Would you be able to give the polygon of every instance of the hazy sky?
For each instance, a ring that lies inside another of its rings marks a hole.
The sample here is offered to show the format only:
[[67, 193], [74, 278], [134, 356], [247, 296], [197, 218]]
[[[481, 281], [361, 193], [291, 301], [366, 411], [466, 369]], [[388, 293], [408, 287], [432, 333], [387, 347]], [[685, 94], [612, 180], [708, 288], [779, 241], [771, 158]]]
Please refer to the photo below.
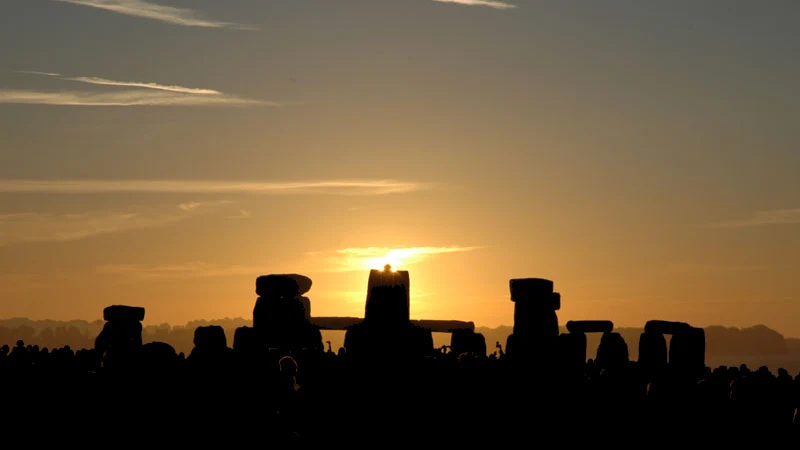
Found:
[[97, 320], [107, 304], [122, 303], [147, 307], [146, 323], [252, 316], [256, 275], [295, 272], [312, 277], [312, 315], [363, 315], [368, 268], [390, 262], [410, 271], [414, 318], [463, 319], [490, 326], [513, 323], [507, 280], [519, 277], [552, 278], [563, 299], [559, 319], [611, 319], [619, 326], [641, 326], [649, 319], [683, 320], [698, 326], [766, 324], [789, 336], [800, 336], [800, 47], [800, 3], [795, 0], [743, 1], [317, 0], [1, 0], [0, 17], [0, 316]]

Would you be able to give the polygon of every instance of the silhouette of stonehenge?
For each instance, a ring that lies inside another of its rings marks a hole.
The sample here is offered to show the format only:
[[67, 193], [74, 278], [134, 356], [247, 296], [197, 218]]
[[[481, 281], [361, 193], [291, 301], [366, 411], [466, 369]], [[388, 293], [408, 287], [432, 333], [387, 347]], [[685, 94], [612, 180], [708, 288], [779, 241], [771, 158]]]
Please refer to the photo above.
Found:
[[[426, 358], [434, 352], [432, 332], [451, 333], [451, 351], [461, 354], [487, 355], [484, 335], [475, 332], [474, 323], [452, 320], [410, 320], [410, 277], [408, 271], [395, 271], [388, 265], [382, 270], [370, 270], [364, 317], [312, 317], [310, 299], [304, 295], [311, 289], [312, 279], [298, 274], [276, 274], [260, 276], [256, 279], [256, 300], [253, 312], [253, 326], [237, 328], [233, 338], [233, 350], [253, 351], [263, 349], [289, 354], [302, 351], [324, 351], [321, 330], [345, 330], [344, 351], [356, 363], [374, 364], [390, 354], [392, 361], [402, 363]], [[566, 322], [567, 333], [560, 333], [557, 312], [561, 306], [561, 294], [555, 291], [553, 281], [539, 278], [510, 279], [510, 298], [514, 305], [513, 333], [508, 336], [505, 353], [513, 366], [537, 368], [558, 367], [565, 370], [582, 370], [587, 361], [587, 333], [602, 333], [595, 361], [604, 370], [624, 369], [630, 361], [628, 345], [609, 320], [581, 320]], [[669, 369], [678, 373], [696, 376], [705, 369], [705, 331], [682, 322], [651, 320], [646, 323], [638, 344], [638, 363], [643, 370], [653, 372]], [[144, 308], [112, 304], [104, 310], [105, 327], [95, 340], [95, 350], [105, 365], [113, 366], [118, 357], [142, 348], [142, 324], [145, 314]], [[223, 352], [229, 347], [222, 327], [198, 327], [195, 333], [195, 349], [199, 355]], [[671, 336], [669, 347], [665, 336]]]

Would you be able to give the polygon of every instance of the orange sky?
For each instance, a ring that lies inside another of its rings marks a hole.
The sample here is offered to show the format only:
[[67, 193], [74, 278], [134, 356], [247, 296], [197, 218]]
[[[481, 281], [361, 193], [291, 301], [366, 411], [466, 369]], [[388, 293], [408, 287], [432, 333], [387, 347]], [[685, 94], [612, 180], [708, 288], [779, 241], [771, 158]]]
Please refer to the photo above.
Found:
[[789, 336], [800, 336], [798, 270], [800, 266], [800, 154], [797, 150], [800, 109], [800, 39], [794, 22], [800, 7], [791, 1], [777, 4], [678, 1], [646, 6], [620, 0], [596, 3], [376, 1], [219, 2], [123, 1], [127, 8], [109, 8], [100, 2], [39, 0], [4, 4], [0, 16], [0, 261], [0, 317], [96, 320], [112, 302], [146, 306], [148, 324], [252, 315], [255, 280], [261, 274], [295, 272], [310, 276], [313, 315], [362, 315], [369, 267], [393, 261], [411, 272], [412, 317], [471, 320], [480, 325], [512, 324], [509, 278], [552, 278], [563, 299], [559, 319], [611, 319], [619, 326], [641, 326], [649, 319], [683, 320], [696, 325], [769, 326]]

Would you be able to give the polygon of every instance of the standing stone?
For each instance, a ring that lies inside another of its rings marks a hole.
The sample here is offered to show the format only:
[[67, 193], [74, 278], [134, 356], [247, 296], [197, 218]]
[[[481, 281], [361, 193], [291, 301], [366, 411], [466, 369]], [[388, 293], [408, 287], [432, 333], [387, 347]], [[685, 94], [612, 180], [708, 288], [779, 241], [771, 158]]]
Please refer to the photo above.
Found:
[[480, 333], [475, 333], [475, 331], [471, 329], [456, 329], [451, 332], [451, 340], [450, 345], [451, 351], [457, 354], [467, 353], [478, 356], [486, 356], [486, 346], [485, 337]]
[[369, 278], [364, 320], [348, 329], [345, 335], [344, 346], [347, 356], [357, 364], [378, 367], [388, 364], [400, 366], [422, 360], [433, 353], [433, 340], [431, 330], [411, 324], [410, 317], [409, 275], [407, 271], [394, 271], [387, 265], [383, 271], [371, 270]]
[[568, 333], [559, 335], [559, 351], [561, 354], [561, 363], [569, 369], [583, 369], [585, 365], [587, 357], [587, 333], [601, 333], [605, 334], [612, 333], [614, 326], [613, 322], [606, 320], [582, 320], [580, 321], [568, 321], [566, 325]]
[[[253, 327], [261, 348], [278, 349], [282, 353], [306, 349], [323, 351], [323, 347], [320, 329], [309, 322], [310, 314], [310, 301], [301, 296], [311, 288], [311, 280], [307, 277], [295, 274], [287, 275], [269, 275], [258, 277], [256, 281], [256, 292], [259, 297], [256, 302], [253, 314]], [[303, 305], [307, 300], [307, 307]]]
[[587, 337], [585, 333], [581, 332], [571, 332], [559, 335], [558, 340], [559, 344], [558, 348], [560, 365], [563, 369], [571, 373], [583, 373], [587, 358]]
[[140, 307], [134, 307], [122, 305], [113, 305], [104, 309], [103, 316], [106, 322], [101, 332], [95, 340], [95, 349], [97, 356], [103, 360], [104, 367], [109, 368], [120, 367], [132, 362], [133, 358], [142, 347], [142, 325], [145, 315], [145, 309]]
[[638, 354], [638, 364], [647, 376], [651, 376], [661, 372], [667, 368], [668, 364], [668, 349], [666, 340], [663, 334], [651, 332], [645, 332], [640, 335]]
[[553, 291], [553, 282], [545, 279], [530, 278], [526, 279], [513, 279], [509, 282], [512, 303], [514, 301], [514, 322], [513, 333], [508, 339], [506, 347], [506, 353], [512, 360], [522, 364], [543, 367], [552, 365], [555, 361], [559, 331], [556, 311], [560, 309], [560, 294]]
[[371, 270], [368, 281], [367, 296], [365, 307], [365, 320], [371, 320], [402, 323], [410, 322], [410, 279], [408, 271], [394, 271], [387, 265], [383, 271]]
[[688, 327], [674, 334], [670, 342], [669, 355], [669, 365], [682, 375], [694, 377], [701, 375], [705, 365], [705, 334], [702, 328]]
[[608, 332], [603, 334], [597, 353], [596, 364], [600, 367], [606, 369], [619, 370], [625, 368], [629, 362], [629, 352], [627, 344], [619, 333], [613, 332]]
[[[650, 320], [645, 325], [645, 332], [640, 341], [640, 353], [639, 358], [645, 365], [653, 370], [657, 370], [665, 365], [664, 360], [667, 352], [665, 340], [662, 335], [667, 334], [672, 336], [668, 352], [668, 366], [675, 373], [688, 378], [700, 376], [705, 368], [705, 350], [706, 346], [704, 329], [693, 327], [686, 323], [657, 320]], [[657, 336], [661, 334], [661, 341]]]

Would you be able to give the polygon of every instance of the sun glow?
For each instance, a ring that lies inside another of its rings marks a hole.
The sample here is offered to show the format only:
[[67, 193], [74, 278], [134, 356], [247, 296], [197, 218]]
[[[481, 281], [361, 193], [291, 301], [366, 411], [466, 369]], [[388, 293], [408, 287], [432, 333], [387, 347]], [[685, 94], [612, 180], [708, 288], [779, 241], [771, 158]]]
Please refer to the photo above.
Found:
[[436, 255], [470, 251], [479, 247], [423, 247], [401, 248], [372, 247], [362, 248], [349, 248], [338, 250], [331, 264], [339, 270], [358, 271], [366, 269], [375, 270], [384, 270], [386, 265], [391, 266], [390, 270], [394, 271], [401, 270], [407, 270], [416, 264]]
[[397, 271], [397, 268], [404, 263], [400, 260], [386, 256], [382, 257], [372, 258], [365, 261], [365, 265], [372, 270], [385, 270], [387, 265], [390, 266], [390, 271]]
[[370, 269], [379, 270], [384, 270], [386, 265], [390, 265], [390, 270], [397, 271], [399, 267], [406, 265], [406, 261], [412, 259], [417, 258], [425, 252], [419, 248], [408, 248], [404, 249], [389, 249], [384, 255], [367, 259], [366, 258], [365, 263]]

